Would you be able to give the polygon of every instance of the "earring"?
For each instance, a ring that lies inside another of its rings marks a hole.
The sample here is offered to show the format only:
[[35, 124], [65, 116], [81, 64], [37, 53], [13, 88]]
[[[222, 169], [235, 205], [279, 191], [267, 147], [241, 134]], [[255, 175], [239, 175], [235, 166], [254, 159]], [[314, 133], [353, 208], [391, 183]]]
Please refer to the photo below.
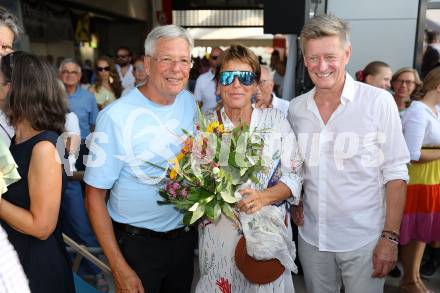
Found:
[[112, 84], [113, 84], [114, 80], [113, 77], [110, 76], [109, 79], [109, 83]]

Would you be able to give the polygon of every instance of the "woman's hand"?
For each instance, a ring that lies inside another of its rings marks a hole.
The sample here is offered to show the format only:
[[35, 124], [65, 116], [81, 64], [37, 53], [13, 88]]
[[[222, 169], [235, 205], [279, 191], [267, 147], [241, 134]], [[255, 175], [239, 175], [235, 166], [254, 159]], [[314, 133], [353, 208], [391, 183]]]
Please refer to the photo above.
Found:
[[240, 193], [243, 197], [243, 199], [237, 203], [237, 207], [241, 210], [240, 211], [244, 212], [248, 214], [254, 213], [260, 210], [260, 209], [268, 204], [264, 195], [264, 191], [261, 191], [249, 188], [246, 188], [239, 191]]
[[303, 201], [301, 200], [297, 206], [292, 206], [291, 215], [294, 222], [297, 226], [302, 226], [304, 223], [304, 214], [303, 205]]

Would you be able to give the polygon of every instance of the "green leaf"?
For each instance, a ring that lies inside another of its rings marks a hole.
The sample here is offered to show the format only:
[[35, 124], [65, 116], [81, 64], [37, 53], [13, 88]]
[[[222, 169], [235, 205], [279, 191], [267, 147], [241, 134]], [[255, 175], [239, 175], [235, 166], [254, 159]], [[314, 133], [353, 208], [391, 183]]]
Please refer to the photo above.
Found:
[[253, 183], [258, 184], [259, 182], [258, 178], [253, 174], [251, 174], [249, 178], [250, 178], [250, 179]]
[[214, 199], [215, 195], [211, 195], [211, 196], [205, 198], [200, 201], [202, 203], [207, 204], [209, 203]]
[[215, 214], [214, 207], [210, 205], [208, 205], [207, 207], [206, 205], [205, 213], [206, 215], [209, 219], [214, 221], [215, 219]]
[[147, 161], [145, 161], [146, 163], [152, 166], [162, 170], [163, 171], [167, 170], [167, 168], [165, 168], [154, 163]]
[[229, 190], [225, 190], [220, 193], [220, 194], [223, 200], [228, 203], [235, 203], [237, 200], [234, 196], [232, 192]]
[[192, 212], [186, 211], [183, 218], [183, 223], [184, 225], [188, 226], [190, 225], [190, 221], [192, 216]]
[[192, 214], [191, 221], [190, 219], [190, 224], [192, 224], [194, 223], [204, 215], [205, 211], [205, 205], [199, 204], [196, 209]]
[[221, 207], [222, 213], [230, 219], [233, 220], [235, 219], [235, 215], [232, 208], [229, 204], [225, 203], [222, 203]]
[[221, 213], [221, 208], [219, 204], [220, 203], [216, 203], [214, 206], [214, 216], [213, 220], [215, 221], [220, 217]]

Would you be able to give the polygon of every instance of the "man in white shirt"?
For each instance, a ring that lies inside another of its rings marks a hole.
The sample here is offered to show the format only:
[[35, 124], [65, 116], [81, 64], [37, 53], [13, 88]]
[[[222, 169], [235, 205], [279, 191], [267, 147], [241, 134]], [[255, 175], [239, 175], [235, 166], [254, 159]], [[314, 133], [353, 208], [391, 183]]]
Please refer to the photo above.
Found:
[[119, 75], [123, 89], [122, 96], [126, 94], [130, 90], [134, 87], [135, 82], [135, 78], [133, 74], [133, 67], [131, 63], [132, 59], [132, 55], [129, 49], [124, 47], [119, 47], [116, 52], [117, 52], [117, 56], [116, 63], [115, 67]]
[[0, 292], [5, 293], [30, 293], [28, 281], [22, 267], [17, 254], [12, 244], [8, 240], [8, 236], [1, 226], [0, 229]]
[[201, 107], [202, 112], [215, 108], [217, 104], [216, 85], [214, 78], [215, 70], [218, 63], [218, 58], [222, 52], [221, 48], [216, 47], [211, 50], [209, 58], [210, 68], [206, 73], [202, 74], [197, 78], [195, 87], [194, 94]]
[[408, 176], [406, 165], [409, 161], [409, 153], [402, 134], [401, 124], [397, 109], [392, 97], [388, 92], [355, 81], [344, 71], [351, 55], [348, 24], [332, 15], [320, 15], [308, 21], [301, 34], [301, 46], [304, 56], [304, 61], [315, 88], [293, 100], [290, 104], [288, 118], [297, 136], [304, 158], [304, 190], [303, 207], [294, 208], [293, 214], [294, 220], [299, 226], [299, 256], [303, 267], [307, 292], [314, 293], [339, 292], [342, 278], [346, 293], [383, 292], [384, 278], [395, 265], [397, 258], [400, 225], [406, 197], [406, 183]]
[[256, 105], [264, 105], [265, 107], [274, 108], [279, 110], [284, 113], [285, 116], [287, 116], [289, 106], [289, 102], [285, 100], [279, 98], [273, 93], [274, 85], [273, 74], [267, 66], [263, 65], [261, 67], [261, 74], [259, 83], [257, 88], [256, 99]]

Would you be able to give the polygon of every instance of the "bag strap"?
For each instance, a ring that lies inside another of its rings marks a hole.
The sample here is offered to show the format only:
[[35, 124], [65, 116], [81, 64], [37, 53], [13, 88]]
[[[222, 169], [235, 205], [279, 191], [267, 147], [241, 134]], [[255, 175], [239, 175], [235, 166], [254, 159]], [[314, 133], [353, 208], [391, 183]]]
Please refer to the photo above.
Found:
[[222, 118], [220, 110], [216, 110], [218, 122], [221, 124], [223, 124]]

